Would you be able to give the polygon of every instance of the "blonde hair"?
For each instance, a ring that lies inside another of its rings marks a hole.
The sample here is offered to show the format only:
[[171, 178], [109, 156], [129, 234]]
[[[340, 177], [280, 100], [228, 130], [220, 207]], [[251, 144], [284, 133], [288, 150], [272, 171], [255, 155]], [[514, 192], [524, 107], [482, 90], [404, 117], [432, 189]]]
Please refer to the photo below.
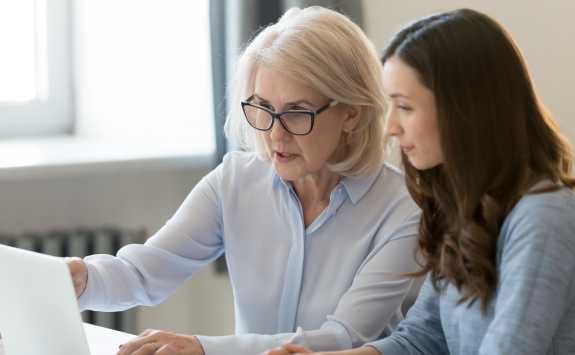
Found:
[[271, 25], [262, 30], [245, 49], [239, 59], [235, 76], [232, 86], [231, 107], [226, 120], [225, 129], [226, 135], [233, 143], [246, 150], [256, 150], [263, 159], [268, 159], [264, 149], [262, 140], [255, 130], [249, 126], [242, 113], [240, 102], [253, 94], [254, 90], [256, 72], [259, 66], [266, 66], [305, 84], [331, 99], [336, 100], [340, 103], [357, 107], [360, 111], [360, 122], [352, 132], [343, 134], [340, 144], [344, 153], [339, 161], [329, 162], [329, 169], [336, 173], [349, 176], [366, 174], [382, 165], [384, 152], [385, 102], [382, 84], [382, 68], [375, 48], [360, 28], [347, 17], [332, 10], [316, 6], [303, 9], [293, 8], [287, 11], [276, 24]]

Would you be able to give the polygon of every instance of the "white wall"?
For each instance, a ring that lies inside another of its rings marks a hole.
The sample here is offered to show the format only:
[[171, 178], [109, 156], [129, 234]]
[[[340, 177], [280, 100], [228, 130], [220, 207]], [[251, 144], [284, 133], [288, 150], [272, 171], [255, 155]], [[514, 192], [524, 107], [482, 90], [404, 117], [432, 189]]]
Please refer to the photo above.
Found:
[[501, 22], [512, 34], [523, 51], [536, 86], [544, 102], [553, 114], [555, 119], [569, 139], [571, 144], [575, 144], [575, 25], [573, 21], [573, 13], [575, 13], [575, 1], [569, 0], [536, 1], [462, 0], [407, 1], [403, 0], [363, 0], [367, 31], [369, 36], [380, 50], [384, 48], [387, 41], [404, 23], [432, 13], [466, 7], [484, 12]]

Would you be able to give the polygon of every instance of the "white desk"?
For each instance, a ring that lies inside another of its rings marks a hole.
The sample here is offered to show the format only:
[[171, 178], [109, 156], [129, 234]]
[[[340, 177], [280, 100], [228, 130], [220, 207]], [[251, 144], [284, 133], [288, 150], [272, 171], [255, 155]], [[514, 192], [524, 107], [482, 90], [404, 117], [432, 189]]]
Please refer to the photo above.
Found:
[[[91, 355], [115, 355], [118, 351], [118, 346], [126, 342], [135, 337], [134, 335], [113, 330], [84, 323], [84, 327]], [[0, 339], [0, 355], [4, 355], [4, 349]], [[5, 354], [9, 355], [13, 354]]]

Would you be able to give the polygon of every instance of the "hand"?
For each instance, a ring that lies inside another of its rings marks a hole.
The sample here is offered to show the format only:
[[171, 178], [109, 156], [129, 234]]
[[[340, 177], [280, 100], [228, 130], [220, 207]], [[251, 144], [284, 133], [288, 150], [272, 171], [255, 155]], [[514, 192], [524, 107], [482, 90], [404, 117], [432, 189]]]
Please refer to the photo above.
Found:
[[375, 348], [369, 347], [363, 347], [350, 350], [330, 352], [313, 352], [306, 348], [301, 346], [287, 343], [282, 346], [278, 348], [273, 349], [266, 352], [262, 355], [277, 355], [302, 354], [325, 355], [381, 355]]
[[[299, 354], [309, 354], [313, 352], [302, 346], [297, 345], [288, 343], [287, 343], [285, 344], [284, 344], [280, 347], [270, 350], [262, 354], [265, 355], [278, 355]], [[321, 355], [325, 353], [323, 353], [314, 353], [312, 354]]]
[[63, 259], [67, 264], [72, 278], [75, 291], [76, 297], [80, 297], [84, 291], [86, 287], [88, 278], [88, 273], [87, 266], [81, 258], [75, 257], [67, 257]]
[[203, 348], [197, 337], [172, 333], [170, 332], [154, 330], [149, 329], [145, 331], [133, 340], [120, 346], [120, 349], [117, 355], [128, 355], [132, 354], [137, 355], [205, 355]]

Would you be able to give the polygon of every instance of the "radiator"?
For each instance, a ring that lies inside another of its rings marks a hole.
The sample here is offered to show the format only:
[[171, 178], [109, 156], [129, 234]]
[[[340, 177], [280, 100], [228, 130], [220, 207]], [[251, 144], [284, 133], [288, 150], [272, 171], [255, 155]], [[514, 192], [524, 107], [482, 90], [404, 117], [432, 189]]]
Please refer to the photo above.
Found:
[[[115, 228], [95, 228], [89, 229], [57, 230], [45, 233], [33, 233], [18, 235], [0, 235], [0, 243], [11, 246], [43, 253], [55, 256], [75, 256], [82, 257], [93, 254], [115, 254], [121, 246], [132, 243], [140, 243], [144, 241], [146, 236], [145, 230], [130, 230]], [[82, 313], [82, 319], [86, 322], [109, 328], [131, 333], [137, 332], [136, 316], [135, 309], [121, 312], [100, 312], [86, 311]]]

